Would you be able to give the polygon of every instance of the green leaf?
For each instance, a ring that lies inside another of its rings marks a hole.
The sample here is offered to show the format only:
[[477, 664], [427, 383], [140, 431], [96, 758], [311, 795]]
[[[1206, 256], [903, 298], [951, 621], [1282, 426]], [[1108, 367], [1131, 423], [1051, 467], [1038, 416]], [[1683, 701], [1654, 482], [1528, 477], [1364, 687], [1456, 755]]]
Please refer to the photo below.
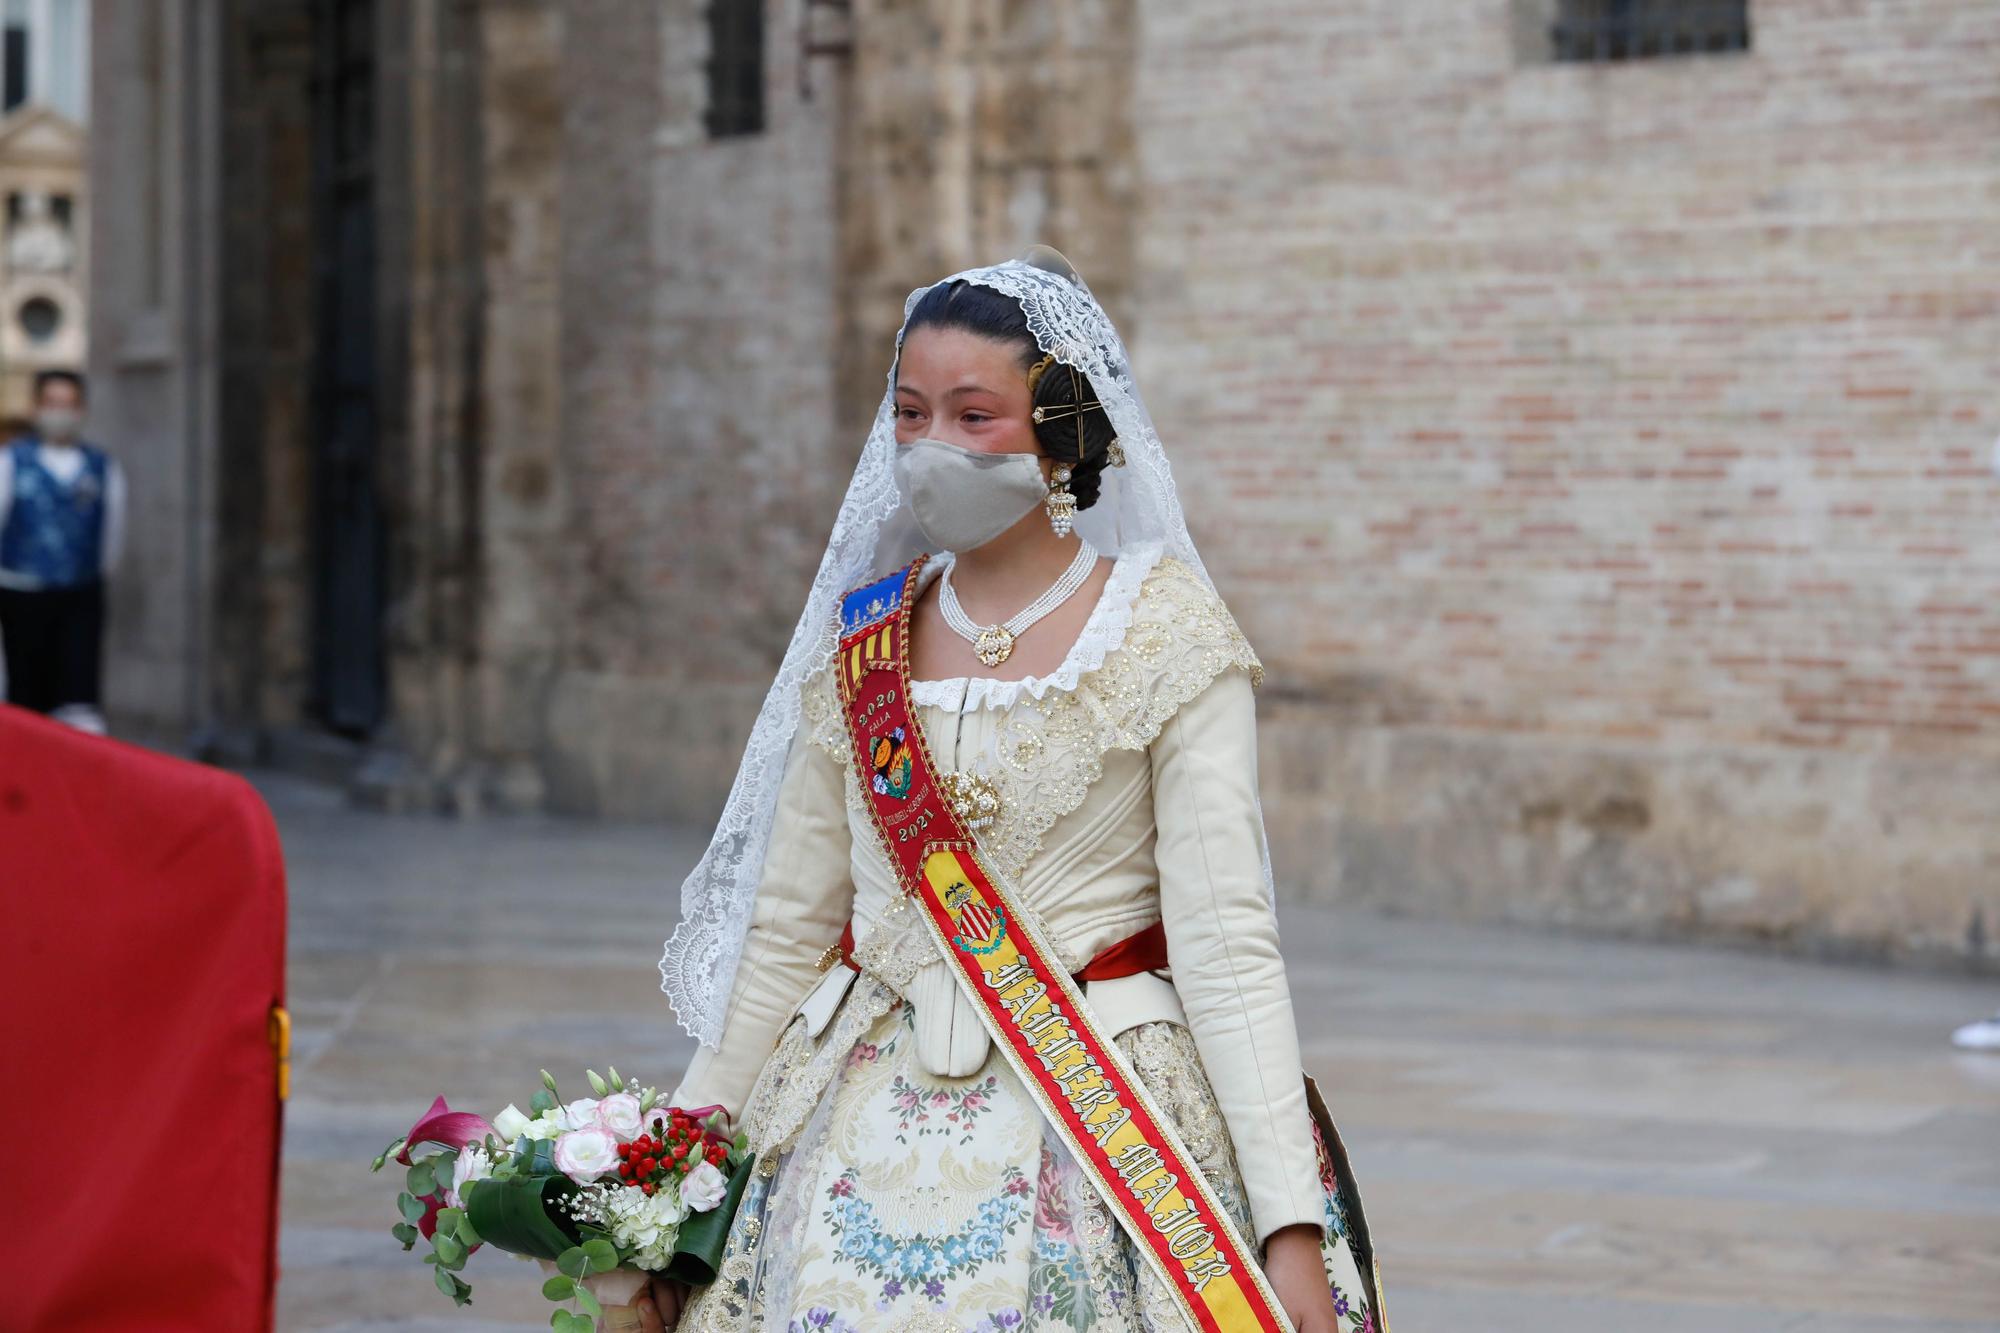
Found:
[[594, 1322], [591, 1318], [560, 1309], [552, 1312], [551, 1325], [555, 1333], [594, 1333]]
[[585, 1241], [582, 1248], [589, 1262], [592, 1270], [599, 1273], [607, 1272], [619, 1265], [616, 1248], [610, 1243], [599, 1238]]
[[480, 1239], [502, 1251], [553, 1260], [577, 1244], [576, 1223], [562, 1211], [561, 1204], [580, 1188], [563, 1175], [547, 1175], [473, 1181], [465, 1193], [465, 1210]]
[[559, 1270], [574, 1278], [580, 1279], [592, 1271], [588, 1256], [580, 1245], [564, 1251], [556, 1260]]
[[448, 1231], [455, 1231], [458, 1223], [464, 1217], [462, 1208], [446, 1207], [441, 1208], [435, 1219], [438, 1229]]
[[455, 1269], [462, 1265], [466, 1256], [466, 1249], [454, 1236], [441, 1229], [434, 1234], [433, 1245], [443, 1265]]
[[420, 1222], [426, 1211], [426, 1205], [412, 1194], [405, 1191], [397, 1196], [397, 1204], [400, 1212], [407, 1221], [413, 1223]]
[[414, 1164], [407, 1170], [406, 1187], [410, 1194], [420, 1197], [434, 1192], [437, 1187], [432, 1164], [428, 1158]]
[[526, 1174], [537, 1176], [557, 1174], [553, 1158], [554, 1150], [554, 1139], [546, 1139], [533, 1142], [525, 1163]]
[[483, 1239], [475, 1229], [469, 1217], [461, 1214], [456, 1223], [455, 1233], [460, 1241], [467, 1246], [468, 1250], [472, 1247], [483, 1243]]
[[664, 1272], [672, 1279], [700, 1286], [715, 1280], [729, 1229], [749, 1181], [755, 1160], [755, 1154], [746, 1154], [730, 1178], [722, 1202], [713, 1210], [691, 1213], [681, 1222], [674, 1252]]
[[402, 1243], [405, 1250], [411, 1249], [419, 1238], [421, 1234], [417, 1228], [406, 1222], [399, 1222], [392, 1227], [392, 1235]]
[[552, 1109], [556, 1104], [551, 1094], [547, 1090], [538, 1089], [531, 1098], [531, 1110], [538, 1113]]
[[578, 1289], [574, 1280], [566, 1275], [557, 1274], [549, 1277], [542, 1286], [542, 1293], [548, 1300], [561, 1302], [572, 1299]]
[[593, 1328], [596, 1320], [602, 1317], [603, 1311], [601, 1304], [588, 1288], [579, 1285], [576, 1291], [576, 1298], [581, 1309], [591, 1320]]

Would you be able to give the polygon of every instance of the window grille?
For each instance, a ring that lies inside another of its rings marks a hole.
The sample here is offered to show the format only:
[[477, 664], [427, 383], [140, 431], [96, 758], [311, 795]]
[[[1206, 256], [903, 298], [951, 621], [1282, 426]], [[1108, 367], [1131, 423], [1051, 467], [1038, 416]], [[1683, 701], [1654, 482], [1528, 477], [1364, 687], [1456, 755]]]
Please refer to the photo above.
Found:
[[765, 128], [764, 50], [764, 0], [713, 0], [707, 9], [710, 43], [707, 67], [708, 105], [706, 115], [707, 130], [711, 138], [759, 133]]
[[1751, 40], [1747, 0], [1561, 0], [1551, 31], [1553, 56], [1557, 61], [1608, 62], [1747, 50]]

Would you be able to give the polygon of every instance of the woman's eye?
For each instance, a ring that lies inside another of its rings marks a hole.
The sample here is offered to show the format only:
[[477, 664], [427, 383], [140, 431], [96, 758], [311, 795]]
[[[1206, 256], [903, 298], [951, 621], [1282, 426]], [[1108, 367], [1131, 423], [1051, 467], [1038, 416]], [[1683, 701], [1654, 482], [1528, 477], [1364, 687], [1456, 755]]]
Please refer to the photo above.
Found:
[[964, 415], [964, 419], [969, 423], [976, 424], [984, 423], [993, 419], [990, 415], [978, 413], [969, 413]]
[[907, 419], [921, 416], [921, 410], [913, 407], [903, 407], [896, 410], [899, 418]]

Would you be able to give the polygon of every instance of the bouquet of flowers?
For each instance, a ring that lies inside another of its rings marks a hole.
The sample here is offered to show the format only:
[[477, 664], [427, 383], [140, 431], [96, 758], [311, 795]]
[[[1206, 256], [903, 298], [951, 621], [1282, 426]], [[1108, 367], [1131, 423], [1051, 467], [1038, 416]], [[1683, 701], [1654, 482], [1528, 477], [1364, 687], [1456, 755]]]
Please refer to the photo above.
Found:
[[594, 1096], [563, 1103], [547, 1070], [526, 1114], [511, 1104], [491, 1121], [449, 1108], [441, 1095], [412, 1129], [373, 1160], [377, 1171], [392, 1157], [408, 1171], [397, 1201], [402, 1218], [391, 1230], [407, 1252], [426, 1239], [436, 1286], [461, 1306], [470, 1302], [470, 1285], [460, 1275], [469, 1254], [484, 1244], [544, 1264], [544, 1296], [576, 1307], [552, 1312], [555, 1333], [592, 1333], [606, 1303], [626, 1304], [656, 1272], [694, 1285], [712, 1281], [753, 1161], [743, 1135], [730, 1136], [727, 1115], [718, 1106], [687, 1110], [659, 1105], [655, 1089], [630, 1085], [612, 1068], [607, 1079], [586, 1070]]

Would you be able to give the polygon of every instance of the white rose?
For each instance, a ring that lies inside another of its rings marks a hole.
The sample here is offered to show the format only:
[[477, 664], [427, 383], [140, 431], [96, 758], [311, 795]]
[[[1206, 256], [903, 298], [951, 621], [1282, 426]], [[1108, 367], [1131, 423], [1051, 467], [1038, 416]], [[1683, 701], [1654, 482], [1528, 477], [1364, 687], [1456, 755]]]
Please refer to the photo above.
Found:
[[562, 1133], [555, 1141], [553, 1156], [556, 1167], [579, 1184], [589, 1184], [612, 1170], [617, 1162], [616, 1141], [602, 1128], [591, 1127]]
[[566, 1104], [560, 1112], [562, 1127], [567, 1130], [580, 1130], [598, 1125], [597, 1114], [598, 1101], [593, 1098], [581, 1098]]
[[642, 1129], [639, 1098], [629, 1093], [616, 1093], [605, 1098], [597, 1104], [598, 1123], [621, 1142], [628, 1142], [638, 1137]]
[[493, 1123], [497, 1136], [510, 1144], [526, 1132], [531, 1121], [518, 1107], [510, 1103], [495, 1119]]
[[717, 1207], [726, 1193], [728, 1180], [711, 1162], [704, 1160], [695, 1166], [681, 1182], [679, 1193], [682, 1201], [690, 1210], [705, 1212]]
[[463, 1191], [470, 1182], [490, 1177], [492, 1173], [492, 1162], [481, 1144], [474, 1143], [467, 1145], [459, 1151], [455, 1164], [452, 1184], [446, 1192], [446, 1205], [455, 1208], [463, 1207]]

